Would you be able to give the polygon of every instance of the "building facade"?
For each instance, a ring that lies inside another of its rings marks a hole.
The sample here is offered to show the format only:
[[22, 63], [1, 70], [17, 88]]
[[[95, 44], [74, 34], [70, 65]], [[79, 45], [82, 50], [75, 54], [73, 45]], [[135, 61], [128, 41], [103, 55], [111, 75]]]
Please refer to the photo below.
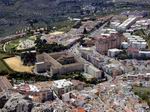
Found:
[[35, 67], [35, 71], [38, 73], [43, 72], [48, 72], [51, 76], [55, 74], [59, 74], [59, 75], [68, 73], [78, 71], [82, 71], [84, 67], [84, 64], [83, 64], [79, 61], [78, 60], [76, 57], [71, 54], [67, 52], [60, 52], [58, 53], [53, 53], [49, 54], [45, 53], [42, 54], [37, 56], [37, 62]]
[[112, 33], [110, 34], [103, 34], [99, 36], [101, 37], [97, 37], [96, 40], [97, 40], [96, 43], [96, 50], [101, 54], [106, 54], [108, 50], [109, 49], [116, 48], [120, 47], [122, 40], [122, 35], [121, 35], [118, 33]]

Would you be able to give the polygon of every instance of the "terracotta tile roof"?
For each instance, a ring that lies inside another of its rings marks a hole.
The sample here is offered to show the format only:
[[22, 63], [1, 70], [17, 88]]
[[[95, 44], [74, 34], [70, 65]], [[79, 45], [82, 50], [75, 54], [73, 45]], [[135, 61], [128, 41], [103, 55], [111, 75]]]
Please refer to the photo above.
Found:
[[75, 108], [77, 109], [73, 109], [72, 112], [87, 112], [83, 109], [85, 108]]

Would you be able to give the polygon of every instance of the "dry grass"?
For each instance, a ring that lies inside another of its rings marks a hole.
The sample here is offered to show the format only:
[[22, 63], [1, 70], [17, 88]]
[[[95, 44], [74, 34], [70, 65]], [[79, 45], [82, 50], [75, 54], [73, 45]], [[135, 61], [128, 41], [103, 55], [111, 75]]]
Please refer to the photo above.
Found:
[[23, 72], [32, 73], [33, 66], [24, 66], [21, 61], [20, 57], [16, 57], [18, 56], [14, 57], [13, 57], [5, 59], [4, 60], [9, 67], [13, 70], [19, 72]]

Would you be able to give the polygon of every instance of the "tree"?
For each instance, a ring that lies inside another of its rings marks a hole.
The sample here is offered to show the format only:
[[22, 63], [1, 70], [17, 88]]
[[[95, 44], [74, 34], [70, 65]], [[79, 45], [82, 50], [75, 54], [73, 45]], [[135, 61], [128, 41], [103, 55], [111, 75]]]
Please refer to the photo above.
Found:
[[48, 44], [46, 40], [44, 38], [43, 40], [39, 38], [37, 38], [37, 40], [35, 42], [36, 46], [35, 44], [37, 52], [41, 53], [46, 52], [46, 53], [57, 52], [61, 51], [66, 49], [66, 47], [60, 44], [58, 44], [55, 42], [51, 43], [53, 44]]
[[87, 34], [88, 33], [86, 29], [87, 28], [84, 28], [83, 33], [83, 34]]
[[24, 65], [28, 65], [33, 64], [31, 65], [35, 64], [36, 58], [36, 53], [26, 52], [24, 53], [22, 53], [21, 56], [21, 60], [22, 60]]
[[11, 55], [12, 54], [15, 54], [16, 52], [16, 47], [12, 47], [10, 50]]

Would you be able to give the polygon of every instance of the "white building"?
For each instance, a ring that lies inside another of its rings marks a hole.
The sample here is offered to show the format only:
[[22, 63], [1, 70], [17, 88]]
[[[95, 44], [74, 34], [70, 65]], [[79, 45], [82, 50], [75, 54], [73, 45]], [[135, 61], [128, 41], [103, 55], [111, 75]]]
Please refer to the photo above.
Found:
[[139, 51], [140, 58], [141, 57], [150, 58], [150, 51]]
[[72, 82], [65, 79], [61, 79], [63, 80], [59, 80], [53, 81], [52, 86], [52, 87], [56, 94], [60, 96], [61, 95], [68, 92], [73, 90], [74, 88], [73, 83]]
[[150, 26], [150, 19], [143, 19], [136, 21], [136, 22], [132, 27], [132, 29], [136, 29], [134, 30], [141, 29], [148, 29]]
[[120, 53], [121, 52], [123, 51], [119, 49], [114, 48], [116, 49], [109, 49], [108, 52], [108, 56], [110, 57], [114, 57]]
[[89, 78], [89, 75], [91, 75], [91, 78], [101, 78], [102, 73], [101, 70], [100, 70], [92, 65], [86, 64], [84, 66], [84, 71]]
[[89, 52], [93, 52], [93, 49], [90, 47], [83, 47], [81, 46], [77, 49], [81, 52], [84, 52], [82, 51]]
[[110, 27], [114, 29], [117, 29], [120, 24], [120, 22], [116, 21], [114, 21], [110, 23]]
[[147, 42], [139, 42], [133, 41], [131, 44], [132, 49], [133, 48], [142, 49], [146, 49], [147, 45]]
[[129, 46], [128, 42], [122, 42], [121, 45], [123, 49], [127, 49]]
[[[147, 42], [141, 37], [136, 35], [132, 35], [129, 33], [124, 33], [124, 35], [126, 38], [128, 43], [128, 47], [136, 48], [137, 49], [142, 50], [146, 49], [147, 45]], [[127, 43], [122, 43], [125, 48], [127, 47]]]
[[125, 30], [129, 28], [140, 18], [138, 17], [132, 16], [130, 17], [121, 24], [118, 26], [118, 30], [121, 31], [127, 31]]

